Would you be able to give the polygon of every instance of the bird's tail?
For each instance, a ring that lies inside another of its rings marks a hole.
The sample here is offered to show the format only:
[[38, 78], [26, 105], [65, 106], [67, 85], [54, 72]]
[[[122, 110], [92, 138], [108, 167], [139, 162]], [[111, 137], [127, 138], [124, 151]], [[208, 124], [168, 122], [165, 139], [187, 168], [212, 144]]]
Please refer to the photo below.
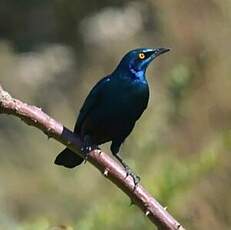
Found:
[[65, 148], [56, 158], [54, 163], [58, 165], [61, 165], [68, 168], [74, 168], [76, 166], [81, 164], [84, 160], [84, 159], [79, 156], [78, 155], [67, 148]]

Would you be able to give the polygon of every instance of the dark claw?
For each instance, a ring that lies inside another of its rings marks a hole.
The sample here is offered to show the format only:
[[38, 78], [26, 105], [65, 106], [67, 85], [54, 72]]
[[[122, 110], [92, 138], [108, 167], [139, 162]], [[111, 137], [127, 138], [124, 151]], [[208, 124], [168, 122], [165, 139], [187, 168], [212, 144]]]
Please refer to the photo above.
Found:
[[129, 176], [131, 176], [135, 185], [135, 189], [136, 187], [140, 181], [140, 177], [135, 174], [129, 167], [126, 167], [125, 169], [126, 173], [126, 177]]
[[91, 151], [95, 149], [99, 149], [100, 151], [100, 148], [99, 147], [95, 145], [89, 146], [90, 145], [86, 146], [84, 144], [81, 148], [81, 152], [83, 153], [84, 157], [84, 163], [86, 163], [88, 159], [88, 156]]
[[88, 154], [91, 152], [92, 148], [91, 146], [87, 145], [83, 145], [81, 149], [82, 154], [83, 152], [84, 158], [84, 165], [86, 163], [88, 158]]
[[90, 147], [83, 146], [81, 149], [82, 154], [83, 152], [84, 158], [84, 164], [87, 162], [89, 151], [90, 153], [89, 148]]

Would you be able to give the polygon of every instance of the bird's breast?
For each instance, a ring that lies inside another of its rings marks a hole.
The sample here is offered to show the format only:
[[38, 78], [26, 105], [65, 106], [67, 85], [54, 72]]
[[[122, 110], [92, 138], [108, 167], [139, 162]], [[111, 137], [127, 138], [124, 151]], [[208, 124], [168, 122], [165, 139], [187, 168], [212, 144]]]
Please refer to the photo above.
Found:
[[113, 84], [112, 86], [108, 88], [108, 90], [105, 94], [105, 98], [104, 98], [101, 106], [107, 109], [107, 114], [105, 115], [111, 115], [108, 117], [112, 117], [116, 120], [122, 120], [133, 121], [137, 119], [141, 114], [146, 107], [148, 102], [149, 96], [149, 91], [148, 84], [145, 82], [133, 81], [125, 81], [123, 82], [118, 82], [117, 84]]
[[85, 121], [83, 127], [82, 127], [84, 131], [89, 130], [93, 135], [97, 143], [103, 143], [119, 136], [127, 136], [131, 131], [136, 121], [141, 115], [147, 106], [149, 97], [149, 91], [147, 83], [133, 82], [128, 82], [116, 82], [106, 89], [105, 90], [102, 96], [101, 101], [98, 105], [92, 112]]

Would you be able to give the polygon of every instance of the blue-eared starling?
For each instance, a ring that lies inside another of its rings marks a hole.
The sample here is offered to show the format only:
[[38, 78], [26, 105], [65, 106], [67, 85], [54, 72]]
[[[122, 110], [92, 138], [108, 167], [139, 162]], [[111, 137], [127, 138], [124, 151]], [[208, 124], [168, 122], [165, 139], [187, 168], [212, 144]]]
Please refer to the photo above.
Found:
[[[110, 74], [99, 81], [90, 92], [85, 101], [81, 109], [73, 132], [79, 135], [85, 147], [97, 146], [107, 142], [112, 141], [111, 146], [111, 152], [124, 167], [128, 175], [132, 176], [135, 183], [138, 183], [139, 178], [134, 174], [123, 160], [119, 154], [120, 147], [134, 127], [136, 122], [140, 117], [146, 108], [149, 100], [149, 86], [145, 76], [146, 70], [151, 61], [161, 54], [169, 51], [169, 49], [163, 48], [139, 48], [128, 52], [122, 59], [114, 71]], [[82, 163], [85, 160], [67, 148], [58, 155], [55, 161], [55, 164], [62, 165], [68, 168], [72, 168]]]

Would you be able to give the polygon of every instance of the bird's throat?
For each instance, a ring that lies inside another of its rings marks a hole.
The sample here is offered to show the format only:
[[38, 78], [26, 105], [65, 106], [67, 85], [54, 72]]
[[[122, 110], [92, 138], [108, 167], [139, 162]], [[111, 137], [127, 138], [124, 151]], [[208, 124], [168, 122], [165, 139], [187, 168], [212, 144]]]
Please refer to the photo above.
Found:
[[131, 78], [135, 80], [146, 81], [145, 72], [146, 71], [140, 70], [138, 71], [132, 68], [128, 69], [130, 70]]

